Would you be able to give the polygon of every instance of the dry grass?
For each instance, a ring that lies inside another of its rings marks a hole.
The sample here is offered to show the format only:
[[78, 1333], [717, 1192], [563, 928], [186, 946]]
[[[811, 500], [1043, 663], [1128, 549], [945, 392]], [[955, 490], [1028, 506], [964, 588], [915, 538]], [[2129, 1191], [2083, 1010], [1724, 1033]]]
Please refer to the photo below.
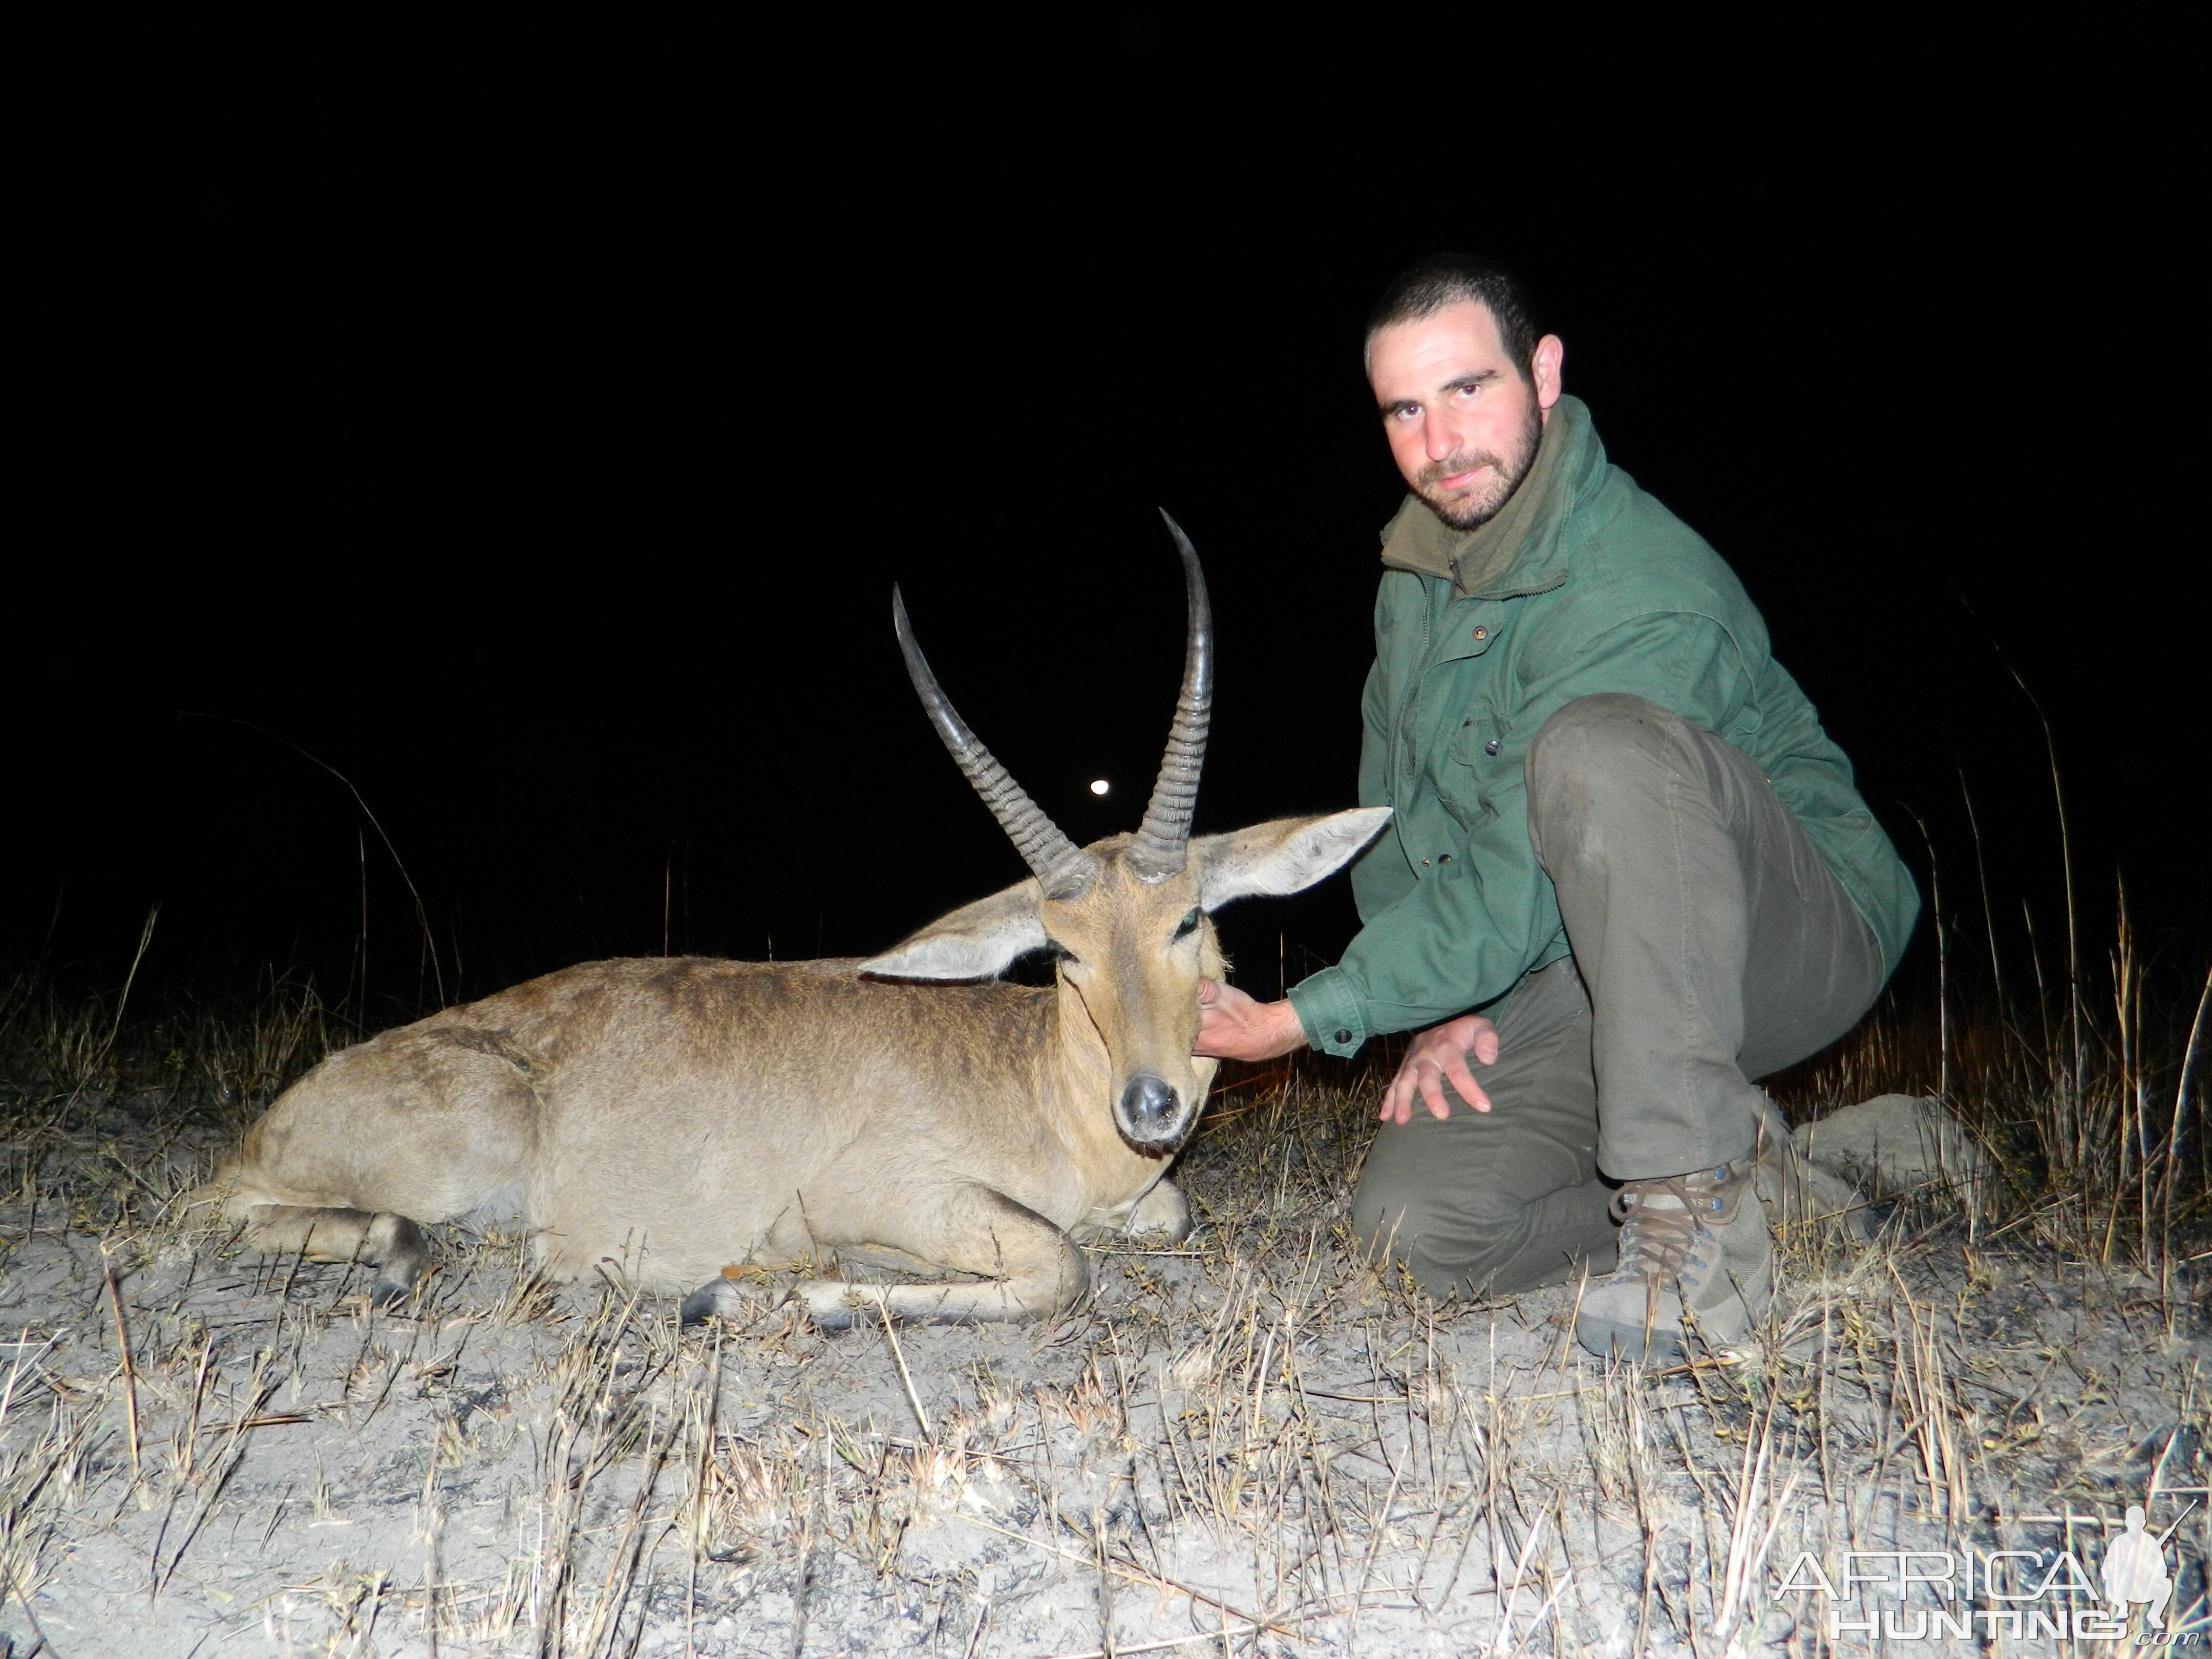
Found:
[[[170, 1205], [245, 1120], [343, 1032], [307, 987], [281, 983], [237, 1011], [65, 1004], [33, 981], [0, 994], [0, 1626], [21, 1652], [371, 1654], [1371, 1652], [1826, 1652], [1817, 1601], [1777, 1593], [1783, 1562], [1859, 1548], [2077, 1549], [2085, 1562], [2128, 1501], [2166, 1525], [2207, 1483], [2206, 1188], [2185, 1017], [2161, 1024], [2123, 957], [2107, 1014], [1885, 1010], [1851, 1044], [1786, 1081], [1799, 1114], [1893, 1089], [1944, 1093], [2000, 1160], [2000, 1182], [1899, 1195], [1869, 1245], [1829, 1221], [1792, 1225], [1773, 1319], [1755, 1351], [1651, 1374], [1589, 1363], [1571, 1347], [1572, 1286], [1493, 1304], [1437, 1304], [1345, 1248], [1344, 1206], [1366, 1139], [1373, 1082], [1305, 1065], [1223, 1089], [1183, 1169], [1203, 1225], [1181, 1249], [1099, 1251], [1094, 1306], [1052, 1329], [817, 1335], [770, 1297], [748, 1321], [679, 1330], [671, 1307], [607, 1288], [583, 1296], [537, 1281], [519, 1237], [447, 1233], [441, 1271], [397, 1315], [370, 1310], [356, 1271], [245, 1258], [179, 1229]], [[2182, 1526], [2179, 1617], [2205, 1629], [2203, 1507]]]

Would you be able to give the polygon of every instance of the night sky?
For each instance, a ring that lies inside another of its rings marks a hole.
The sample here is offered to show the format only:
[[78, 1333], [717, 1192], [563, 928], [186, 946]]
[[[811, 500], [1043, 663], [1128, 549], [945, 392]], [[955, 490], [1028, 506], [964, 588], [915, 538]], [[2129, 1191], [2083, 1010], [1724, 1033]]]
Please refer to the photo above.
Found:
[[[1425, 251], [1468, 246], [1516, 264], [1535, 289], [1611, 455], [1731, 562], [1906, 857], [1924, 870], [1923, 818], [1962, 928], [1980, 929], [1963, 768], [2008, 940], [2025, 899], [2056, 926], [2059, 844], [2040, 726], [2006, 659], [2050, 714], [2073, 817], [2078, 893], [2100, 955], [2118, 871], [2148, 945], [2200, 963], [2212, 924], [2203, 835], [2204, 556], [2192, 398], [2202, 307], [2178, 117], [2155, 100], [2124, 130], [2053, 109], [2028, 86], [1945, 101], [1933, 71], [1800, 105], [1785, 86], [1691, 135], [1632, 103], [1605, 131], [1557, 112], [1455, 134], [1449, 100], [1402, 128], [1247, 86], [1234, 118], [1185, 75], [1132, 76], [1119, 102], [945, 84], [866, 95], [819, 66], [751, 61], [733, 40], [266, 41], [175, 34], [77, 42], [25, 121], [30, 146], [4, 679], [9, 725], [0, 955], [112, 993], [155, 902], [162, 908], [142, 983], [212, 995], [295, 967], [381, 1024], [586, 957], [678, 951], [785, 957], [869, 951], [1024, 871], [918, 713], [888, 621], [895, 579], [947, 690], [984, 738], [1078, 840], [1135, 825], [1164, 737], [1182, 646], [1179, 574], [1154, 508], [1174, 512], [1205, 558], [1220, 629], [1219, 704], [1200, 829], [1351, 805], [1380, 526], [1401, 495], [1359, 372], [1359, 328], [1379, 286]], [[1356, 923], [1343, 885], [1224, 916], [1243, 982], [1264, 994], [1334, 957]], [[344, 782], [349, 778], [412, 876], [440, 955], [434, 980], [399, 869]]]

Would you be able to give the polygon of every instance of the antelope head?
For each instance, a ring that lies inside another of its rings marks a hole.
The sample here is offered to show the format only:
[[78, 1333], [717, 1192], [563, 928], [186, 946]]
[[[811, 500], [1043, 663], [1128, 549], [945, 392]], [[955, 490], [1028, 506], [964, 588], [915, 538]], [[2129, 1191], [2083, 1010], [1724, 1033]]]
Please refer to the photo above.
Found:
[[1107, 1059], [1115, 1126], [1129, 1147], [1162, 1158], [1179, 1149], [1194, 1126], [1215, 1064], [1190, 1054], [1200, 1022], [1197, 980], [1224, 971], [1209, 913], [1238, 896], [1297, 892], [1336, 870], [1370, 839], [1389, 816], [1389, 808], [1359, 809], [1317, 818], [1281, 820], [1235, 833], [1193, 838], [1190, 830], [1210, 721], [1213, 659], [1211, 609], [1198, 557], [1184, 532], [1167, 520], [1183, 565], [1188, 611], [1185, 670], [1164, 762], [1139, 830], [1076, 848], [976, 738], [945, 696], [915, 640], [896, 587], [894, 626], [913, 684], [946, 746], [1030, 868], [1030, 879], [949, 914], [885, 954], [861, 963], [863, 971], [897, 978], [962, 980], [993, 977], [1027, 951], [1054, 950], [1060, 996], [1074, 999]]

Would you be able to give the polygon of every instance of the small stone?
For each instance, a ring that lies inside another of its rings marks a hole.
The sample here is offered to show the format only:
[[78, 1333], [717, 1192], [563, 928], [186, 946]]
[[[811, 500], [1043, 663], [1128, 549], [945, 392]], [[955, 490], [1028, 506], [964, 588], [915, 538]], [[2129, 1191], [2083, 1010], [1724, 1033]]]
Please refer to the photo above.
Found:
[[1797, 1151], [1817, 1168], [1892, 1194], [1946, 1178], [1965, 1191], [1989, 1176], [1991, 1161], [1955, 1117], [1934, 1099], [1888, 1093], [1847, 1107], [1796, 1129], [1791, 1136]]

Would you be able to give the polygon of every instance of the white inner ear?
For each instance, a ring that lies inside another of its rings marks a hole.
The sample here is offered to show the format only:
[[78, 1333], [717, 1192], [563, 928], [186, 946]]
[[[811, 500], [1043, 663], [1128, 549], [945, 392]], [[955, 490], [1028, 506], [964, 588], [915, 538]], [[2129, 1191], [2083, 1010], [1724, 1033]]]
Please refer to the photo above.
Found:
[[1300, 891], [1337, 871], [1372, 840], [1393, 814], [1390, 807], [1352, 809], [1324, 817], [1276, 820], [1230, 834], [1198, 837], [1192, 842], [1203, 907], [1210, 912], [1235, 899], [1253, 895], [1284, 896]]
[[995, 976], [1020, 956], [1042, 947], [1048, 940], [1036, 913], [1038, 890], [1035, 880], [1030, 880], [957, 909], [915, 933], [892, 951], [860, 963], [860, 971], [888, 977], [945, 981], [988, 979]]

